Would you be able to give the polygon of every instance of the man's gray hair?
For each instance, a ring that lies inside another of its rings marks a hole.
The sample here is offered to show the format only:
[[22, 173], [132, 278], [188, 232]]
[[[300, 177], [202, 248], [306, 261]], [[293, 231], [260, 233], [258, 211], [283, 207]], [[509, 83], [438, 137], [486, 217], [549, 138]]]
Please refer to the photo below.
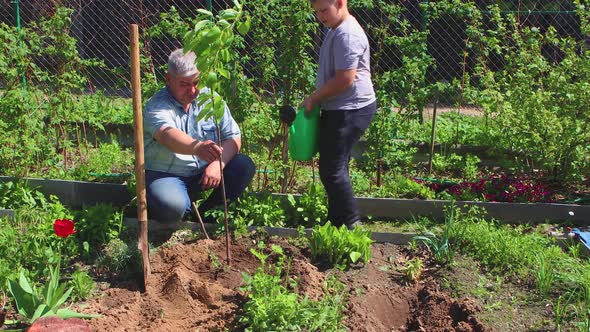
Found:
[[198, 73], [198, 70], [195, 64], [196, 56], [194, 52], [190, 51], [185, 54], [183, 50], [180, 48], [173, 51], [170, 55], [168, 61], [168, 73], [174, 76], [181, 77], [186, 77], [194, 75]]

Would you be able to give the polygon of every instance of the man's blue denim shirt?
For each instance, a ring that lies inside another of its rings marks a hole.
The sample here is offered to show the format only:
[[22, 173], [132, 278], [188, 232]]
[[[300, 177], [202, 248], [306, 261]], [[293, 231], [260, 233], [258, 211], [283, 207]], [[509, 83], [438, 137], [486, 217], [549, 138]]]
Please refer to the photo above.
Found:
[[[170, 93], [166, 86], [148, 100], [145, 106], [143, 114], [144, 154], [145, 162], [145, 169], [150, 170], [170, 173], [179, 176], [193, 176], [201, 172], [208, 163], [194, 155], [184, 155], [173, 152], [155, 140], [154, 134], [159, 128], [166, 127], [177, 128], [197, 140], [201, 141], [210, 140], [217, 142], [217, 133], [215, 124], [212, 118], [202, 120], [197, 123], [197, 117], [201, 109], [194, 100], [187, 113], [182, 106]], [[222, 141], [242, 136], [240, 130], [226, 105], [220, 124]]]

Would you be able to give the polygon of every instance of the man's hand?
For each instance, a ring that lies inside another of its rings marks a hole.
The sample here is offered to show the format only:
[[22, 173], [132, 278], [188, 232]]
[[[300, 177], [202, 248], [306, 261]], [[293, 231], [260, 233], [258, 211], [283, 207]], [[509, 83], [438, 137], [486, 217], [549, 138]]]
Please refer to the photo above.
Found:
[[202, 189], [207, 189], [216, 188], [220, 185], [221, 181], [221, 170], [219, 161], [215, 161], [206, 166], [206, 167], [201, 178], [200, 183]]
[[207, 162], [211, 163], [216, 160], [220, 158], [223, 149], [214, 142], [210, 140], [206, 141], [201, 141], [196, 144], [194, 154], [201, 159]]

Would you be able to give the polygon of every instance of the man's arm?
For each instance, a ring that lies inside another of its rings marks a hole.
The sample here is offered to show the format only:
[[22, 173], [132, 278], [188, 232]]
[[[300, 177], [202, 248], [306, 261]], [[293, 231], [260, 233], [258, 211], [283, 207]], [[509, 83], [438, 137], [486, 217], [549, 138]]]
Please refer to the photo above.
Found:
[[188, 155], [196, 155], [200, 158], [208, 162], [212, 162], [220, 157], [222, 149], [214, 142], [209, 140], [205, 141], [199, 141], [194, 139], [177, 128], [167, 127], [158, 129], [153, 136], [158, 142], [173, 152]]
[[227, 163], [232, 160], [235, 155], [240, 151], [241, 147], [241, 137], [235, 137], [226, 140], [222, 142], [222, 151], [223, 149], [222, 158], [222, 167], [224, 168]]
[[321, 87], [304, 100], [302, 104], [306, 109], [307, 111], [311, 111], [313, 107], [319, 104], [326, 99], [340, 95], [352, 86], [356, 75], [356, 69], [348, 69], [346, 70], [336, 70], [334, 77], [329, 80]]
[[212, 162], [208, 165], [206, 167], [200, 181], [201, 188], [204, 189], [217, 188], [220, 183], [222, 170], [233, 158], [239, 151], [241, 147], [241, 137], [235, 137], [223, 141], [222, 144], [223, 151], [222, 156], [222, 164], [221, 169], [217, 160]]

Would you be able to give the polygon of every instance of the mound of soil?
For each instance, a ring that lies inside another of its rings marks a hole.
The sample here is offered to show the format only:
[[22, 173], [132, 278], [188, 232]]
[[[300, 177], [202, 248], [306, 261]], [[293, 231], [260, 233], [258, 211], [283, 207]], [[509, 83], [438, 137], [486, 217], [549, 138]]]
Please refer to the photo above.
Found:
[[[232, 259], [231, 266], [225, 265], [225, 245], [223, 240], [204, 240], [161, 247], [150, 259], [152, 271], [146, 292], [141, 292], [139, 283], [131, 281], [114, 283], [100, 295], [80, 304], [78, 312], [103, 314], [103, 318], [91, 319], [89, 323], [95, 331], [240, 331], [244, 329], [236, 321], [246, 297], [238, 288], [242, 283], [242, 272], [253, 274], [261, 263], [249, 251], [257, 242], [250, 238], [240, 238], [231, 247]], [[352, 267], [346, 271], [332, 270], [319, 270], [309, 259], [305, 249], [300, 250], [283, 239], [265, 239], [266, 244], [274, 243], [282, 246], [286, 254], [292, 261], [290, 273], [299, 283], [298, 291], [313, 299], [320, 299], [323, 294], [323, 281], [333, 273], [348, 287], [349, 297], [344, 324], [351, 331], [488, 331], [474, 316], [480, 309], [467, 299], [459, 301], [453, 300], [449, 295], [439, 291], [435, 280], [426, 276], [424, 281], [416, 283], [405, 282], [398, 271], [407, 258], [397, 246], [376, 243], [373, 247], [373, 258], [368, 264]]]

